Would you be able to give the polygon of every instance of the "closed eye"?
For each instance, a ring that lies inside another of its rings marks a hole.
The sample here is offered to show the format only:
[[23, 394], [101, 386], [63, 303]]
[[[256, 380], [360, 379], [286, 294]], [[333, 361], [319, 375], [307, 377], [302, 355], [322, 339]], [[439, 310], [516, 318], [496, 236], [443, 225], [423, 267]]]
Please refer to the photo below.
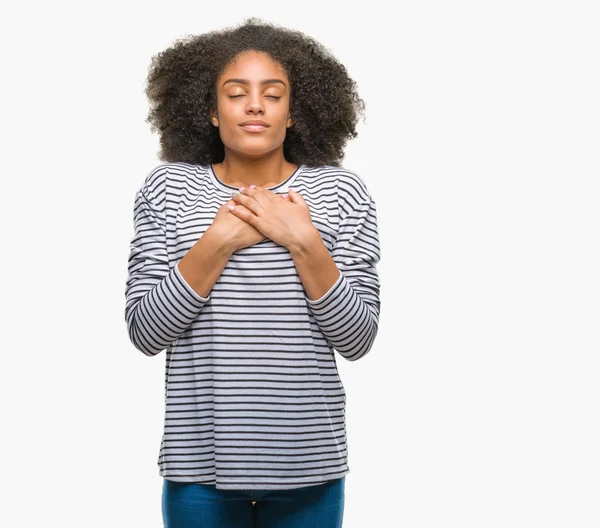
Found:
[[[235, 98], [242, 97], [246, 94], [241, 94], [237, 95], [229, 95], [229, 98]], [[265, 97], [276, 99], [276, 100], [281, 98], [280, 96], [276, 96], [268, 95]]]

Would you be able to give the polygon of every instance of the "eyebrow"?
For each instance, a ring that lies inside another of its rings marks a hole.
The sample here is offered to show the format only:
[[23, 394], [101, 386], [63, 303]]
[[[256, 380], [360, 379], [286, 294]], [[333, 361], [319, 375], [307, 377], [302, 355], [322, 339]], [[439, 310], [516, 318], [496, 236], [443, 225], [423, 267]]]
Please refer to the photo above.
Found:
[[[235, 83], [247, 85], [251, 83], [248, 79], [236, 78], [226, 80], [223, 84], [224, 87], [227, 83]], [[265, 79], [260, 82], [261, 85], [269, 84], [280, 83], [285, 87], [286, 86], [284, 82], [282, 80], [278, 79]]]

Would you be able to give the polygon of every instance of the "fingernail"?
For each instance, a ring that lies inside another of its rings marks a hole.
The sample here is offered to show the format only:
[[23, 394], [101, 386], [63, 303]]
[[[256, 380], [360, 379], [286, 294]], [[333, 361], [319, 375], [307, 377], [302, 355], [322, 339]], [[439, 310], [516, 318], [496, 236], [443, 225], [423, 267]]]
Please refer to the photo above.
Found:
[[283, 195], [284, 198], [288, 198], [288, 194], [287, 193]]
[[233, 211], [235, 207], [231, 205], [229, 205], [228, 208], [230, 211]]
[[250, 185], [249, 188], [251, 189], [253, 189], [257, 186], [255, 185]]
[[246, 188], [244, 187], [240, 187], [239, 190], [239, 192], [244, 192], [242, 191]]

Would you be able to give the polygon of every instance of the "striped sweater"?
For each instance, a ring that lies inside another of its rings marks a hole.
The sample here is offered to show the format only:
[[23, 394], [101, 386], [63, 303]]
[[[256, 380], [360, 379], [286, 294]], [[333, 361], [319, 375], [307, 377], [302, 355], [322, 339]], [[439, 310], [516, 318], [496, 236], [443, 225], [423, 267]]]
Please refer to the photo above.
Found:
[[199, 296], [183, 278], [176, 265], [212, 223], [219, 207], [237, 193], [237, 188], [221, 182], [211, 166], [175, 162], [158, 165], [148, 173], [134, 200], [134, 233], [131, 240], [125, 294], [125, 320], [132, 345], [147, 356], [155, 356], [166, 349], [164, 429], [157, 462], [160, 476], [170, 480], [212, 485], [219, 489], [291, 489], [320, 484], [349, 474], [345, 420], [346, 394], [337, 369], [335, 350], [346, 360], [355, 361], [369, 352], [377, 334], [380, 307], [377, 263], [380, 257], [376, 206], [363, 180], [356, 173], [341, 167], [300, 165], [288, 179], [268, 189], [275, 193], [285, 193], [289, 187], [300, 193], [309, 206], [312, 220], [341, 273], [327, 293], [315, 300], [308, 299], [288, 249], [269, 239], [234, 252], [207, 297]]

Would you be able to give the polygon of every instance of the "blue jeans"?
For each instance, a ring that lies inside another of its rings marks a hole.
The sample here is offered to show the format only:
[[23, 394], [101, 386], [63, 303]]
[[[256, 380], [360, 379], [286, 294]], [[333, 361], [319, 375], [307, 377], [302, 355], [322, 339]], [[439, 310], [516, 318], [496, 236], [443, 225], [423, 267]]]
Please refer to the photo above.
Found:
[[195, 483], [177, 482], [164, 479], [162, 497], [162, 514], [165, 528], [334, 528], [341, 528], [343, 517], [345, 476], [322, 484], [287, 490], [218, 490], [215, 486]]

